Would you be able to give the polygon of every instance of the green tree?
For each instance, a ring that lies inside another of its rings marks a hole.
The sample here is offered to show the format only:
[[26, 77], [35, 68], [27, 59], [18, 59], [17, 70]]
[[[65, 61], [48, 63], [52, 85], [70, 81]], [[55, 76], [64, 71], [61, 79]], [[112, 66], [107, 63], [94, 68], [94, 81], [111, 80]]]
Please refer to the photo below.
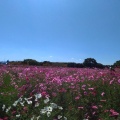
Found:
[[23, 64], [32, 65], [39, 65], [39, 62], [35, 61], [37, 60], [29, 59], [24, 59]]
[[43, 66], [52, 66], [52, 62], [48, 61], [43, 61]]
[[68, 62], [67, 67], [76, 67], [76, 63], [69, 63]]
[[120, 60], [117, 61], [113, 64], [113, 66], [120, 67]]
[[98, 62], [96, 67], [102, 69], [106, 68], [105, 67], [103, 64], [99, 63]]
[[86, 59], [85, 59], [83, 63], [84, 67], [91, 67], [89, 68], [97, 67], [97, 61], [93, 58], [88, 58]]

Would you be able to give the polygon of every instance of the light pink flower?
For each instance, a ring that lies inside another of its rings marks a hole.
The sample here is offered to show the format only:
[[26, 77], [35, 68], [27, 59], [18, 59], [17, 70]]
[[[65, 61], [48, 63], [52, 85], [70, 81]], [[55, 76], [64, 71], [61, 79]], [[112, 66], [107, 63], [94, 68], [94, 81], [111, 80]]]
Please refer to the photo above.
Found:
[[80, 106], [79, 105], [78, 109], [84, 109], [84, 107]]
[[105, 92], [103, 92], [102, 91], [101, 96], [104, 96]]
[[120, 79], [118, 79], [118, 83], [120, 83]]
[[112, 80], [108, 83], [111, 85], [112, 84], [114, 80]]
[[79, 100], [80, 98], [80, 96], [78, 96], [74, 98], [76, 99], [74, 100]]
[[88, 90], [94, 90], [94, 88], [88, 88]]
[[96, 106], [92, 106], [93, 109], [98, 109], [98, 107]]

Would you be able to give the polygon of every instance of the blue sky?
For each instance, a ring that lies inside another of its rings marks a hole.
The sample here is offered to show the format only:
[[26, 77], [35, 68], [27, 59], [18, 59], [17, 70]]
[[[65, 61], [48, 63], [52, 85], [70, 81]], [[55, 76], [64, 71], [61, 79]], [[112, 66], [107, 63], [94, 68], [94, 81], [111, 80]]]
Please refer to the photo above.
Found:
[[39, 60], [37, 61], [42, 61], [49, 60], [47, 61], [66, 62], [73, 62], [82, 63], [85, 59], [90, 57], [96, 59], [98, 63], [107, 64], [113, 64], [115, 61], [120, 60], [120, 0], [0, 0], [0, 61], [7, 60], [21, 60], [29, 58]]

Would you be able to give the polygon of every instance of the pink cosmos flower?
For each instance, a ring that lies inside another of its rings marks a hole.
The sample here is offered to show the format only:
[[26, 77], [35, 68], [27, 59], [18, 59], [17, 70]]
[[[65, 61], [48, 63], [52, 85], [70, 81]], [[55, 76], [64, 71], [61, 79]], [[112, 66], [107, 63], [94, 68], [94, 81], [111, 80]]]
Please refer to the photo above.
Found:
[[93, 115], [97, 114], [96, 113], [95, 110], [92, 114]]
[[85, 91], [84, 90], [84, 95], [88, 95], [89, 94]]
[[23, 107], [23, 110], [26, 111], [29, 109], [27, 107]]
[[118, 83], [120, 83], [120, 79], [118, 79]]
[[92, 106], [93, 109], [98, 109], [98, 107], [96, 106]]
[[84, 107], [80, 106], [79, 105], [78, 109], [84, 109]]
[[111, 85], [114, 80], [112, 80], [108, 83]]
[[88, 88], [88, 90], [94, 90], [94, 88]]
[[119, 113], [112, 109], [110, 109], [110, 116], [118, 116], [119, 114]]
[[104, 96], [105, 92], [103, 92], [102, 91], [101, 96]]
[[83, 86], [82, 84], [82, 88], [86, 87], [85, 83]]
[[78, 96], [74, 98], [76, 99], [74, 100], [79, 100], [80, 98], [80, 96]]

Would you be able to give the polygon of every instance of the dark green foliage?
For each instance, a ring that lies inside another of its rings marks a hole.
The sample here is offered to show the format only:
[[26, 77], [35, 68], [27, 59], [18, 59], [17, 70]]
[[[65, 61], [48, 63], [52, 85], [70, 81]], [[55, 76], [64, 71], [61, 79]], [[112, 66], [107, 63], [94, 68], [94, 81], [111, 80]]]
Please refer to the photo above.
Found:
[[68, 62], [67, 67], [78, 68], [83, 68], [84, 67], [82, 63], [69, 63]]
[[97, 61], [93, 58], [88, 58], [84, 60], [83, 64], [85, 67], [89, 67], [92, 68], [97, 66]]
[[113, 64], [113, 66], [120, 67], [120, 60], [117, 61]]
[[[67, 62], [69, 63], [65, 62], [53, 62], [47, 61], [39, 62], [33, 59], [25, 59], [22, 61], [9, 61], [9, 60], [6, 62], [10, 64], [8, 65], [30, 65], [43, 66], [47, 66], [56, 67], [54, 66], [61, 67], [65, 67], [80, 68], [85, 68], [83, 67], [88, 68], [100, 68], [101, 69], [108, 68], [111, 66], [109, 65], [104, 65], [100, 63], [96, 63], [98, 62], [93, 58], [86, 58], [83, 63]], [[113, 66], [116, 67], [120, 67], [120, 60], [118, 61], [116, 61]]]
[[76, 67], [76, 63], [69, 63], [68, 62], [67, 67]]
[[49, 61], [45, 61], [41, 64], [43, 64], [43, 66], [51, 66], [53, 64]]
[[99, 63], [98, 62], [96, 67], [102, 69], [106, 68], [105, 67], [103, 64]]
[[76, 66], [78, 68], [83, 68], [85, 66], [81, 63], [77, 63]]
[[21, 63], [29, 65], [39, 65], [39, 62], [35, 60], [31, 59], [26, 59]]

